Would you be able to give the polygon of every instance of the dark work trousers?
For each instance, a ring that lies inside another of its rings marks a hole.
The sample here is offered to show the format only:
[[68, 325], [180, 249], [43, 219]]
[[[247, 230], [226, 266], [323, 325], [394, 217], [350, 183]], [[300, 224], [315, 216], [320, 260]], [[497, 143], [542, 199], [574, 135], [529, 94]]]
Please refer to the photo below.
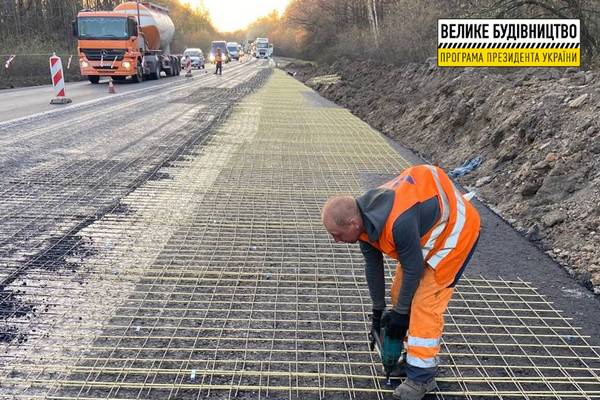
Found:
[[222, 62], [216, 62], [216, 66], [215, 73], [216, 74], [222, 75]]

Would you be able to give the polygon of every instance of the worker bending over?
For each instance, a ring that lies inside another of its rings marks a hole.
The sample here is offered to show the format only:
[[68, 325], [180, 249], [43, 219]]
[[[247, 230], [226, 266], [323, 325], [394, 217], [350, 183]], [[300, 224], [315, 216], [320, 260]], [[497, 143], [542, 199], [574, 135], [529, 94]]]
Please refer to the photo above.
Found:
[[[469, 261], [478, 240], [480, 228], [479, 214], [471, 203], [463, 197], [446, 174], [440, 168], [430, 165], [418, 165], [407, 169], [394, 179], [377, 188], [369, 190], [356, 199], [351, 196], [336, 196], [327, 200], [322, 209], [322, 221], [326, 229], [336, 242], [359, 243], [366, 262], [365, 270], [368, 287], [373, 304], [372, 329], [378, 331], [384, 325], [390, 338], [403, 339], [406, 352], [398, 363], [396, 376], [406, 376], [405, 381], [394, 390], [394, 398], [405, 400], [421, 400], [427, 392], [436, 389], [437, 360], [443, 328], [443, 318], [455, 286]], [[383, 253], [398, 261], [391, 289], [392, 309], [386, 312]]]

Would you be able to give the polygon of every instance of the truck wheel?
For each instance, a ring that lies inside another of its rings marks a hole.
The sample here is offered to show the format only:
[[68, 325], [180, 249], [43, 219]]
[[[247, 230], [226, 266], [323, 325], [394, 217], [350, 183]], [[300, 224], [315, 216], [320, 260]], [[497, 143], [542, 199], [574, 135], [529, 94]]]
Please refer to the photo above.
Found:
[[155, 80], [159, 80], [161, 76], [160, 73], [161, 73], [161, 69], [160, 64], [157, 64], [156, 67], [155, 71], [152, 75], [152, 79]]
[[138, 62], [136, 65], [136, 74], [132, 76], [132, 81], [135, 83], [141, 83], [143, 80], [143, 72], [141, 64]]
[[98, 84], [100, 79], [100, 76], [88, 76], [89, 81], [93, 84]]

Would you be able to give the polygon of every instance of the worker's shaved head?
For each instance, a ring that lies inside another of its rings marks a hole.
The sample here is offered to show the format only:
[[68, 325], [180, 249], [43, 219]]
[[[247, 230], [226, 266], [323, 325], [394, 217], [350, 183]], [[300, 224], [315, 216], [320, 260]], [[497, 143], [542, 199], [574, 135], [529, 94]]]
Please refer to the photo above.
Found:
[[322, 222], [326, 229], [333, 237], [337, 242], [341, 242], [353, 243], [357, 241], [363, 227], [361, 214], [355, 199], [351, 196], [337, 196], [328, 199], [323, 207], [321, 216]]
[[333, 222], [336, 226], [343, 227], [347, 226], [350, 222], [351, 218], [359, 215], [359, 210], [355, 199], [351, 196], [335, 196], [337, 197], [332, 197], [327, 200], [323, 207], [322, 214], [322, 220], [324, 224], [327, 222]]

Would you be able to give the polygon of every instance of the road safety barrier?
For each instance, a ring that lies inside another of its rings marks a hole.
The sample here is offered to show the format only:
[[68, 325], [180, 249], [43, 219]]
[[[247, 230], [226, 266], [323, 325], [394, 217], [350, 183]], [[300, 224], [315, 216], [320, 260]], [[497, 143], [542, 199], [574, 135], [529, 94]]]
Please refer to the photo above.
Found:
[[14, 55], [11, 55], [5, 63], [5, 69], [8, 69], [11, 63], [14, 59], [17, 56], [13, 54]]
[[[33, 57], [49, 57], [57, 54], [55, 52], [47, 53], [14, 53], [0, 54], [0, 59], [8, 58], [5, 63], [5, 68], [8, 68], [14, 59], [18, 57], [20, 59], [25, 59]], [[60, 53], [56, 56], [69, 57], [67, 68], [68, 69], [70, 68], [70, 64], [73, 57], [73, 55], [68, 53], [62, 54]]]
[[55, 98], [51, 100], [50, 104], [64, 104], [71, 103], [71, 99], [67, 98], [65, 94], [65, 87], [63, 71], [62, 65], [61, 58], [53, 54], [49, 59], [51, 75], [53, 85], [55, 94]]
[[[48, 59], [54, 52], [40, 53], [22, 53], [9, 49], [10, 53], [0, 52], [0, 89], [37, 85], [43, 85], [48, 83]], [[63, 65], [63, 70], [65, 82], [83, 80], [79, 72], [78, 57], [75, 53], [71, 55], [67, 52], [56, 52], [57, 56], [60, 56], [65, 63]], [[71, 56], [71, 65], [66, 61]]]
[[111, 94], [115, 94], [116, 92], [113, 81], [112, 77], [109, 77], [108, 93]]

